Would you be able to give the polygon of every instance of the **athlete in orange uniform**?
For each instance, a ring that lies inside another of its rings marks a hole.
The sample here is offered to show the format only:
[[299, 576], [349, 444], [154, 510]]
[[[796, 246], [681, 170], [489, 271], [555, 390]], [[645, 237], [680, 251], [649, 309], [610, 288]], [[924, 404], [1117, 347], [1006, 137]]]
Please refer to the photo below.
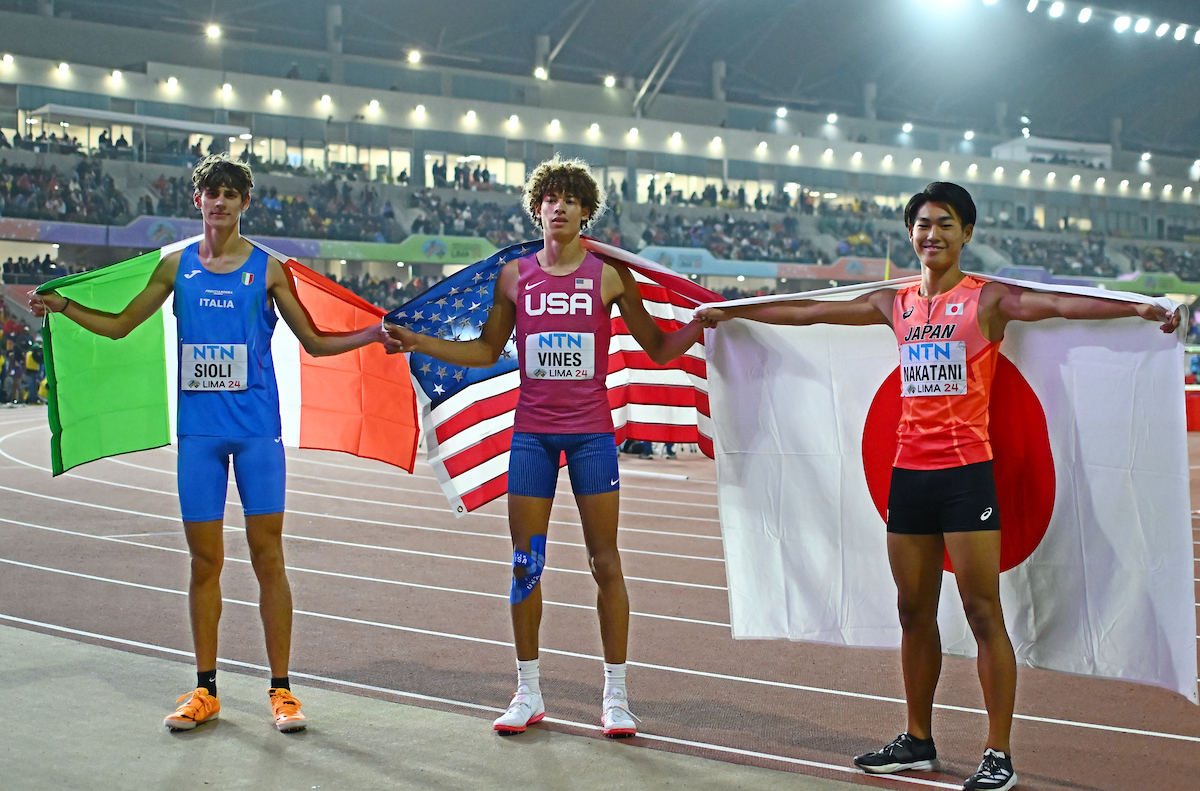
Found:
[[932, 769], [936, 756], [932, 734], [932, 706], [942, 658], [937, 618], [944, 550], [950, 555], [967, 618], [978, 646], [978, 669], [989, 719], [989, 731], [983, 760], [977, 772], [965, 781], [964, 788], [1003, 791], [1017, 785], [1010, 755], [1010, 735], [1015, 696], [1016, 670], [1014, 653], [1004, 623], [999, 592], [1000, 533], [987, 420], [991, 385], [999, 344], [1009, 321], [1035, 321], [1048, 318], [1101, 319], [1136, 316], [1162, 323], [1163, 332], [1173, 332], [1180, 318], [1157, 305], [1036, 291], [968, 276], [960, 270], [960, 252], [972, 236], [977, 210], [967, 190], [955, 184], [934, 181], [908, 201], [904, 216], [910, 239], [921, 263], [921, 283], [899, 289], [882, 288], [848, 301], [799, 300], [704, 309], [695, 316], [711, 324], [737, 317], [775, 324], [887, 324], [894, 329], [900, 351], [902, 407], [888, 508], [887, 543], [890, 564], [897, 589], [902, 639], [901, 656], [907, 703], [907, 731], [882, 749], [855, 757], [854, 763], [869, 773]]

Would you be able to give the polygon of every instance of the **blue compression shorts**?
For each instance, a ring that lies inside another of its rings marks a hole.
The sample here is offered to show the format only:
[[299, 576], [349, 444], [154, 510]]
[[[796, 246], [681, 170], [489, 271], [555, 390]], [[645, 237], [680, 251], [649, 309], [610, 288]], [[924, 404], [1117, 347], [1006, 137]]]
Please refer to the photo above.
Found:
[[182, 516], [185, 522], [223, 520], [228, 480], [228, 461], [232, 455], [235, 479], [245, 515], [257, 515], [283, 512], [285, 499], [285, 452], [280, 438], [266, 437], [215, 437], [190, 435], [179, 437], [179, 449], [177, 461], [178, 490]]
[[510, 452], [508, 476], [508, 493], [517, 495], [544, 498], [554, 498], [561, 454], [565, 452], [572, 487], [575, 495], [589, 495], [619, 491], [619, 476], [616, 444], [613, 433], [551, 434], [514, 432]]

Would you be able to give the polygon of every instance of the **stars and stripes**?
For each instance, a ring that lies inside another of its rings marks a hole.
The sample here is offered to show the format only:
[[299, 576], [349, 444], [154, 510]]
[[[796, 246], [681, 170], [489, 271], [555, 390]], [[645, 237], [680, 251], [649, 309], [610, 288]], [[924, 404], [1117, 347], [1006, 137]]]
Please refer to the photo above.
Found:
[[[412, 352], [409, 363], [422, 411], [423, 432], [429, 461], [456, 513], [473, 510], [506, 493], [509, 448], [520, 379], [514, 340], [511, 336], [496, 364], [489, 368], [465, 368]], [[713, 455], [703, 346], [699, 343], [666, 367], [653, 363], [632, 337], [615, 309], [607, 382], [618, 443], [627, 438], [660, 442], [695, 443], [709, 456]], [[423, 334], [458, 341], [477, 338], [490, 310], [497, 278], [506, 262], [535, 253], [543, 246], [540, 240], [511, 246], [450, 276], [388, 315], [385, 320]], [[719, 296], [661, 266], [630, 253], [585, 237], [583, 245], [597, 254], [627, 264], [636, 278], [648, 311], [666, 332], [686, 325], [696, 304], [719, 300]]]

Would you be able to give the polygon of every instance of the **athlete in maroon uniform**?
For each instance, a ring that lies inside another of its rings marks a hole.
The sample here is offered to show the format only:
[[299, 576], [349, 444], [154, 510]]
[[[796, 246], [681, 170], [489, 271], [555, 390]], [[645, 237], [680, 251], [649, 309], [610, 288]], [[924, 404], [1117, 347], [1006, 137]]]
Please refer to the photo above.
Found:
[[609, 309], [616, 303], [631, 334], [654, 361], [662, 364], [683, 354], [700, 338], [702, 327], [696, 320], [673, 332], [664, 332], [647, 312], [634, 278], [625, 266], [600, 260], [583, 249], [579, 232], [604, 209], [604, 196], [583, 162], [554, 158], [536, 167], [525, 187], [525, 209], [543, 232], [544, 248], [534, 256], [507, 262], [498, 278], [492, 307], [478, 339], [454, 341], [420, 335], [391, 324], [386, 329], [408, 351], [417, 351], [459, 366], [487, 367], [495, 363], [516, 328], [522, 380], [509, 466], [509, 524], [514, 553], [514, 575], [510, 599], [518, 669], [518, 688], [505, 714], [493, 723], [499, 733], [521, 732], [546, 714], [539, 683], [538, 636], [542, 610], [540, 581], [560, 453], [566, 453], [591, 569], [598, 586], [597, 606], [606, 667], [601, 719], [603, 734], [614, 737], [636, 734], [636, 722], [628, 707], [625, 683], [629, 606], [617, 545], [619, 486], [615, 443], [604, 378], [607, 366]]

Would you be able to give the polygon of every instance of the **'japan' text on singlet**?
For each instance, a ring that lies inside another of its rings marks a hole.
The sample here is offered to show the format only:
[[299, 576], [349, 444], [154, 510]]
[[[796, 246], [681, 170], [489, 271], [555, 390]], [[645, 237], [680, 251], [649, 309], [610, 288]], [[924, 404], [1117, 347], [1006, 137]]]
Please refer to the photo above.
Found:
[[235, 271], [219, 274], [210, 272], [200, 263], [197, 243], [182, 249], [174, 290], [174, 311], [177, 317], [179, 364], [178, 435], [237, 437], [277, 437], [281, 435], [279, 398], [271, 353], [271, 338], [278, 318], [266, 291], [268, 255], [256, 246], [244, 264]]
[[901, 383], [901, 413], [894, 467], [923, 470], [952, 468], [992, 459], [988, 430], [988, 413], [991, 387], [999, 347], [985, 338], [978, 325], [979, 300], [985, 281], [967, 275], [954, 288], [929, 300], [919, 295], [919, 283], [899, 290], [892, 307], [893, 324], [899, 348]]
[[588, 252], [579, 266], [568, 275], [547, 275], [533, 254], [518, 260], [515, 331], [521, 383], [514, 424], [515, 431], [538, 433], [597, 433], [614, 431], [606, 383], [611, 332], [610, 316], [602, 295], [603, 260]]

